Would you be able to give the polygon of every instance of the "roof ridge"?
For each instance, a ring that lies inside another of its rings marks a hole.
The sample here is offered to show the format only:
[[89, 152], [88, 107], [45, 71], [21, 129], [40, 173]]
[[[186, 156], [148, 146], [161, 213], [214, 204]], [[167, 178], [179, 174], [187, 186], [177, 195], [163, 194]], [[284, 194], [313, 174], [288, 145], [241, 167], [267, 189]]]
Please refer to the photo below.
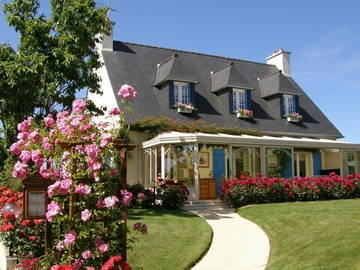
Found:
[[251, 63], [264, 65], [269, 66], [275, 66], [275, 65], [264, 63], [247, 60], [243, 60], [243, 59], [229, 57], [221, 56], [210, 54], [188, 51], [177, 49], [168, 48], [159, 46], [149, 45], [142, 44], [130, 42], [115, 40], [113, 41], [116, 42], [120, 42], [126, 44], [134, 45], [139, 46], [151, 48], [162, 49], [173, 51], [175, 51], [185, 53], [189, 53], [199, 55], [214, 57], [230, 60], [240, 61], [245, 62]]

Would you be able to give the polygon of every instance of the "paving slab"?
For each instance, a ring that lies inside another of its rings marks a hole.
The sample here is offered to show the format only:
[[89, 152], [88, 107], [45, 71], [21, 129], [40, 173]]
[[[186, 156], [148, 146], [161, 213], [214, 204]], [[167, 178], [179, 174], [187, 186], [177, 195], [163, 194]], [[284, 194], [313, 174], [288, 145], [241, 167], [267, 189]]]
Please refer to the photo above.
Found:
[[184, 209], [192, 212], [204, 218], [211, 227], [213, 231], [213, 241], [208, 251], [199, 263], [192, 268], [194, 270], [255, 270], [263, 270], [266, 266], [270, 249], [269, 240], [267, 236], [261, 228], [252, 222], [239, 216], [234, 209], [226, 206], [221, 202], [217, 201], [199, 201], [185, 206]]

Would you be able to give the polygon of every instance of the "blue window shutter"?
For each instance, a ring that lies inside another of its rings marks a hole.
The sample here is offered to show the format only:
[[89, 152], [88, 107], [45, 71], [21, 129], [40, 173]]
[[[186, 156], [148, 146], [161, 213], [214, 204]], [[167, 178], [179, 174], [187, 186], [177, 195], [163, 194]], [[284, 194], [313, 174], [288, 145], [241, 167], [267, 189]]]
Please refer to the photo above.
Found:
[[251, 98], [251, 94], [249, 89], [245, 89], [245, 109], [249, 110], [251, 106], [250, 107]]
[[298, 111], [299, 107], [299, 97], [296, 95], [294, 95], [293, 98], [293, 106], [294, 112], [298, 112], [296, 113], [300, 112]]
[[172, 108], [175, 106], [175, 100], [174, 85], [174, 81], [170, 81], [169, 84], [169, 107]]
[[233, 98], [233, 94], [234, 92], [232, 88], [230, 88], [229, 95], [229, 107], [230, 113], [232, 113], [236, 110], [234, 110]]
[[280, 97], [280, 109], [281, 117], [284, 117], [285, 116], [284, 103], [284, 97], [282, 94]]
[[191, 104], [195, 104], [194, 97], [194, 83], [189, 83], [188, 92], [189, 90], [189, 101]]
[[314, 176], [319, 175], [320, 175], [322, 168], [322, 164], [321, 153], [319, 152], [314, 152], [313, 155], [313, 172]]

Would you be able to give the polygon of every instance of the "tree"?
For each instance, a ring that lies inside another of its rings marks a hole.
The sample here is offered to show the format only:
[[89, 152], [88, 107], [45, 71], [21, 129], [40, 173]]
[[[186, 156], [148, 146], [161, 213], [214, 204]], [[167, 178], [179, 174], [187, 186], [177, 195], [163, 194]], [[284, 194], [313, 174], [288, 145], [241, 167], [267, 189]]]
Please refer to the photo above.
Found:
[[107, 8], [97, 7], [94, 0], [50, 0], [51, 11], [48, 16], [39, 12], [39, 0], [13, 0], [3, 6], [8, 24], [19, 33], [19, 44], [17, 52], [7, 44], [0, 45], [0, 120], [3, 127], [3, 145], [7, 148], [16, 140], [16, 125], [29, 116], [40, 119], [49, 114], [64, 109], [70, 109], [77, 92], [83, 89], [101, 94], [99, 87], [100, 79], [94, 71], [100, 67], [99, 55], [96, 49], [96, 43], [100, 41], [99, 33], [107, 33], [111, 27], [107, 14]]

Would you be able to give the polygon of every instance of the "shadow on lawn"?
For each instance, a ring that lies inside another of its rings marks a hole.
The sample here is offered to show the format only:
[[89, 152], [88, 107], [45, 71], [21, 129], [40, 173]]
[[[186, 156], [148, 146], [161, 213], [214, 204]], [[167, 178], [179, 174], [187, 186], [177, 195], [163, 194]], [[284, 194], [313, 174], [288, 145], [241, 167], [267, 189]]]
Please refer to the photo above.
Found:
[[149, 216], [155, 217], [167, 215], [168, 216], [173, 216], [191, 218], [196, 218], [198, 217], [194, 214], [184, 210], [177, 210], [157, 209], [130, 209], [129, 212], [129, 219], [132, 220], [137, 220], [141, 219], [146, 216], [151, 217]]

